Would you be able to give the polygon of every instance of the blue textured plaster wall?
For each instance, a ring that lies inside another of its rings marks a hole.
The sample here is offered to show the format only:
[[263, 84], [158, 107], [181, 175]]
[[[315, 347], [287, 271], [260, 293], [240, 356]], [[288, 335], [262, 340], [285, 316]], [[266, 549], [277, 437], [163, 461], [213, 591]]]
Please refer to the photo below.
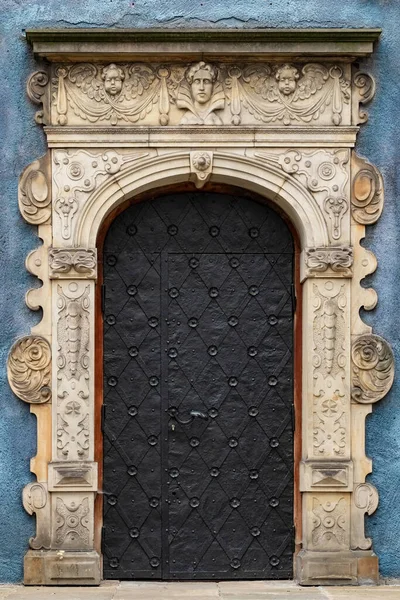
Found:
[[0, 0], [0, 62], [1, 78], [0, 139], [3, 143], [0, 162], [1, 181], [0, 254], [0, 288], [2, 292], [0, 312], [0, 581], [9, 582], [22, 580], [22, 560], [34, 528], [33, 520], [23, 510], [20, 499], [22, 487], [33, 478], [29, 471], [29, 458], [36, 452], [35, 419], [24, 404], [14, 397], [6, 384], [5, 363], [9, 347], [15, 339], [27, 333], [39, 317], [25, 308], [24, 299], [25, 290], [37, 283], [23, 270], [25, 255], [38, 244], [34, 228], [24, 223], [17, 209], [17, 180], [22, 169], [46, 150], [42, 131], [33, 121], [34, 108], [24, 94], [27, 75], [38, 67], [21, 33], [24, 28], [53, 27], [168, 27], [172, 28], [215, 27], [383, 27], [382, 38], [374, 58], [364, 62], [377, 78], [377, 96], [370, 108], [370, 120], [359, 135], [358, 152], [367, 157], [381, 169], [385, 182], [385, 210], [379, 223], [369, 229], [366, 244], [375, 251], [379, 261], [378, 271], [370, 279], [380, 296], [377, 309], [365, 317], [392, 345], [396, 355], [399, 375], [391, 392], [375, 409], [368, 422], [368, 452], [374, 462], [374, 473], [371, 480], [380, 491], [380, 506], [367, 525], [379, 557], [383, 576], [400, 577], [400, 402], [400, 348], [399, 331], [400, 263], [398, 259], [400, 212], [398, 202], [400, 179], [397, 164], [400, 154], [400, 131], [398, 123], [398, 83], [400, 79], [400, 0], [347, 0], [343, 2], [324, 0], [159, 0]]

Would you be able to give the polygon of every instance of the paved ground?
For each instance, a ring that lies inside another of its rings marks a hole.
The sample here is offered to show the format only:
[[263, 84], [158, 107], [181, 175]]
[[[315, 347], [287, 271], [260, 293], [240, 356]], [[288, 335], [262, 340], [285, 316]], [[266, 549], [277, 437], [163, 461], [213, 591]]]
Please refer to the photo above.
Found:
[[290, 582], [223, 582], [219, 583], [209, 582], [174, 583], [136, 582], [106, 582], [98, 588], [46, 587], [0, 586], [0, 600], [215, 600], [351, 600], [400, 600], [400, 586], [393, 586], [383, 585], [379, 587], [327, 587], [301, 588]]

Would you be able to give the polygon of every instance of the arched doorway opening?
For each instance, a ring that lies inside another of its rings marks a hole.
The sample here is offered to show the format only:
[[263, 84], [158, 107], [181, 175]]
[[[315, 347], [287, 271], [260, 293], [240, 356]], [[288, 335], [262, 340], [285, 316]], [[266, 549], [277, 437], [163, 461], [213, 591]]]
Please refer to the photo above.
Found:
[[[109, 216], [99, 238], [103, 263], [104, 389], [97, 394], [100, 403], [104, 394], [102, 427], [104, 441], [103, 510], [98, 506], [98, 518], [103, 514], [102, 545], [105, 579], [214, 579], [289, 578], [293, 577], [294, 521], [299, 507], [296, 476], [299, 450], [294, 443], [294, 322], [295, 240], [289, 225], [264, 199], [241, 190], [211, 186], [201, 193], [182, 189], [118, 209], [118, 215]], [[301, 348], [298, 332], [295, 348]]]

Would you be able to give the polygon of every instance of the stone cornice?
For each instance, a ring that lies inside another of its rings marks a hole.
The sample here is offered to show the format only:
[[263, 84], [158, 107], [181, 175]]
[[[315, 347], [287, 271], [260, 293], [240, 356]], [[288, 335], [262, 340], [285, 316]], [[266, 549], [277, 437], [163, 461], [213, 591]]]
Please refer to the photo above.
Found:
[[329, 58], [333, 56], [353, 60], [357, 57], [367, 56], [373, 52], [373, 43], [379, 39], [381, 28], [349, 29], [319, 28], [315, 29], [288, 29], [196, 30], [150, 29], [141, 30], [129, 29], [68, 28], [70, 29], [44, 29], [26, 30], [26, 40], [33, 45], [34, 53], [51, 61], [100, 59], [109, 60], [132, 60], [145, 57], [168, 58], [183, 56], [189, 60], [204, 58], [211, 60], [231, 56], [236, 60], [241, 56], [248, 56], [264, 58], [277, 57], [298, 57], [302, 55], [310, 55]]

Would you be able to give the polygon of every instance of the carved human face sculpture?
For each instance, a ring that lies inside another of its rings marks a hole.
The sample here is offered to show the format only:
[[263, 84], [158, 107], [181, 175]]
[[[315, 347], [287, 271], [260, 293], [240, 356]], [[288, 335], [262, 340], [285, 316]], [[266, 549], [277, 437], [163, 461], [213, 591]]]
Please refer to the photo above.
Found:
[[191, 90], [194, 101], [200, 104], [205, 104], [209, 102], [212, 96], [213, 90], [213, 83], [211, 74], [209, 70], [201, 69], [195, 73], [191, 86]]
[[278, 88], [281, 93], [288, 96], [294, 92], [296, 88], [297, 82], [298, 77], [297, 70], [289, 65], [285, 66], [278, 71], [276, 78], [278, 82]]
[[110, 66], [112, 67], [108, 68], [104, 75], [104, 86], [105, 90], [109, 95], [114, 96], [118, 95], [122, 89], [123, 80], [120, 73], [120, 70], [116, 67]]

